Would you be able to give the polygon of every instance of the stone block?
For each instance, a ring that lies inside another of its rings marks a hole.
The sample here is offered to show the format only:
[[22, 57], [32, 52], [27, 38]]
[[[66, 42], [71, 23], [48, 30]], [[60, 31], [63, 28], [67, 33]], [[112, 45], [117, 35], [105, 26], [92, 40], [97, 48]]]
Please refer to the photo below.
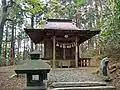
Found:
[[83, 87], [96, 86], [106, 86], [106, 83], [104, 82], [54, 82], [54, 84], [53, 82], [51, 86], [54, 87], [58, 87], [56, 88], [61, 87]]
[[70, 87], [58, 88], [50, 89], [53, 90], [115, 90], [117, 89], [113, 86], [96, 86], [92, 87]]

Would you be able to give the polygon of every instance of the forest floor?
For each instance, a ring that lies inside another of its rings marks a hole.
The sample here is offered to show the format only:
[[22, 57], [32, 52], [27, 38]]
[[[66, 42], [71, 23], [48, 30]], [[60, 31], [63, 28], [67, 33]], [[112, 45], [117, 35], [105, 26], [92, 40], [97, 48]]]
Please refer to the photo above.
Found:
[[14, 77], [10, 77], [16, 73], [14, 71], [15, 67], [16, 66], [5, 66], [7, 67], [3, 66], [5, 67], [0, 67], [0, 90], [21, 90], [21, 87], [22, 89], [25, 85], [25, 78], [23, 77], [18, 77], [20, 78]]
[[[93, 62], [91, 63], [92, 67], [72, 68], [66, 69], [68, 68], [63, 69], [65, 68], [59, 69], [61, 68], [57, 69], [52, 69], [48, 75], [49, 75], [48, 80], [50, 85], [50, 82], [59, 81], [87, 81], [85, 80], [90, 81], [94, 81], [98, 80], [96, 81], [101, 81], [101, 78], [98, 76], [94, 74], [94, 73], [98, 71], [99, 67], [92, 66], [95, 65], [96, 62]], [[16, 77], [17, 76], [12, 77], [13, 74], [14, 76], [15, 72], [14, 73], [15, 66], [5, 66], [7, 67], [3, 66], [5, 67], [0, 67], [0, 90], [22, 90], [22, 87], [23, 89], [26, 85], [25, 86], [26, 80], [24, 76]], [[118, 87], [120, 87], [120, 83], [119, 78], [116, 78], [109, 84], [114, 85]], [[115, 77], [115, 75], [111, 76], [114, 77]], [[97, 63], [99, 66], [98, 62]], [[81, 75], [81, 79], [80, 77]], [[117, 82], [117, 86], [116, 84]]]
[[[109, 63], [109, 67], [113, 67], [112, 72], [111, 74], [110, 72], [110, 76], [112, 80], [112, 82], [108, 83], [115, 86], [119, 89], [117, 90], [120, 90], [120, 54], [119, 53], [117, 54], [111, 55]], [[109, 68], [109, 70], [110, 70], [110, 69]]]

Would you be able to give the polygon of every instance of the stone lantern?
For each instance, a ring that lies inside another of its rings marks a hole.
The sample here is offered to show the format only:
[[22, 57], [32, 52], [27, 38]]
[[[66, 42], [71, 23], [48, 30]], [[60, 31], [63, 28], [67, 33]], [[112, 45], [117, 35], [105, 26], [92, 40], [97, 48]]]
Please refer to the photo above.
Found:
[[40, 56], [39, 52], [33, 51], [35, 52], [31, 52], [30, 54], [31, 60], [27, 60], [25, 64], [19, 65], [17, 67], [15, 71], [17, 74], [26, 74], [27, 76], [27, 87], [22, 90], [46, 90], [45, 83], [42, 81], [45, 80], [47, 77], [47, 73], [49, 73], [50, 69], [50, 65], [49, 65], [43, 61], [41, 59], [40, 61]]

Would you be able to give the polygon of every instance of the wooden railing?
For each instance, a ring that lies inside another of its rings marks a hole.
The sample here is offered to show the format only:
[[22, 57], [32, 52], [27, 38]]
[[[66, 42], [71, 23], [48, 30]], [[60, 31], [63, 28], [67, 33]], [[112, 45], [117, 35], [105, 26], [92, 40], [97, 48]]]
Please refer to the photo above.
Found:
[[90, 62], [91, 58], [79, 58], [78, 62], [78, 66], [81, 67], [85, 67], [90, 66]]
[[[71, 67], [75, 67], [75, 60], [57, 60], [55, 61], [56, 67], [57, 67], [61, 68], [65, 66], [66, 67], [70, 68]], [[90, 64], [91, 58], [79, 58], [78, 61], [78, 67], [86, 67], [90, 66]], [[43, 60], [50, 65], [51, 65], [52, 68], [53, 61], [54, 60]]]

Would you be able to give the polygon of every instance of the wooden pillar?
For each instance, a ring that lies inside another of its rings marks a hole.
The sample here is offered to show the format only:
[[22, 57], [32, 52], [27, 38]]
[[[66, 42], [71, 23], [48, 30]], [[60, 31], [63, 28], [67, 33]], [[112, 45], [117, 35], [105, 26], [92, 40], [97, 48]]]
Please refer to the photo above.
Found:
[[[46, 41], [44, 41], [44, 57], [46, 57], [46, 49], [47, 49], [46, 45]], [[41, 46], [41, 51], [43, 48], [41, 44]]]
[[82, 58], [82, 55], [81, 44], [79, 46], [79, 57]]
[[78, 46], [78, 60], [80, 58], [79, 55], [80, 54], [79, 49], [79, 42], [77, 46]]
[[63, 60], [67, 59], [66, 58], [65, 52], [65, 48], [63, 48]]
[[53, 68], [55, 68], [55, 62], [56, 56], [55, 58], [56, 54], [55, 55], [56, 48], [56, 44], [55, 46], [56, 39], [55, 38], [57, 37], [53, 36]]
[[75, 66], [77, 69], [78, 65], [78, 37], [76, 37], [75, 44]]

